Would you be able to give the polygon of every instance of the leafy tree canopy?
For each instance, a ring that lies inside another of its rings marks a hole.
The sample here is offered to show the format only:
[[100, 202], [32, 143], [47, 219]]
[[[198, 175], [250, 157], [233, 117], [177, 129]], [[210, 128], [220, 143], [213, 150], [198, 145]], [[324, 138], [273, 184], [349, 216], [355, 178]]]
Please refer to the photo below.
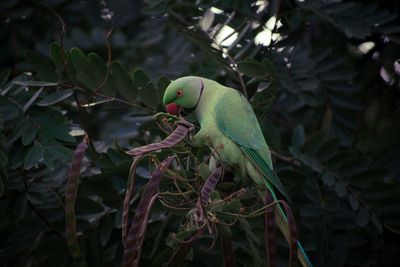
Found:
[[[133, 159], [124, 151], [165, 139], [174, 130], [173, 122], [157, 113], [165, 111], [160, 98], [171, 79], [186, 75], [204, 76], [241, 91], [250, 101], [257, 115], [271, 150], [276, 172], [287, 190], [301, 241], [315, 266], [399, 266], [400, 196], [400, 19], [399, 1], [290, 0], [252, 1], [220, 0], [69, 1], [61, 0], [29, 1], [11, 0], [0, 4], [1, 31], [0, 118], [0, 266], [120, 266], [127, 258], [125, 237], [130, 226], [140, 222], [135, 238], [140, 240], [140, 264], [144, 266], [172, 265], [193, 266], [231, 266], [233, 261], [239, 266], [265, 265], [264, 210], [251, 183], [238, 181], [237, 174], [227, 174], [217, 183], [208, 166], [209, 147], [193, 147], [187, 138], [175, 147], [152, 152], [133, 163], [136, 168], [130, 169]], [[199, 199], [208, 200], [203, 211], [208, 225], [200, 232], [196, 219]], [[277, 235], [279, 264], [286, 265], [288, 248], [282, 237]], [[201, 188], [216, 186], [211, 194], [205, 196]]]

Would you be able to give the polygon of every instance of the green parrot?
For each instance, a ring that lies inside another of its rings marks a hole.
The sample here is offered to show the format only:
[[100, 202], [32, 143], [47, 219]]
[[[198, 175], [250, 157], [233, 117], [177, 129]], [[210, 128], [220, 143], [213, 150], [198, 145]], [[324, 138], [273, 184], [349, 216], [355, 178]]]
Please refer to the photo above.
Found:
[[[200, 129], [192, 139], [195, 144], [204, 144], [212, 147], [218, 160], [224, 162], [242, 175], [248, 175], [255, 184], [259, 191], [264, 197], [269, 191], [275, 201], [276, 199], [275, 189], [285, 196], [286, 194], [280, 181], [273, 173], [270, 151], [253, 110], [246, 98], [238, 91], [220, 84], [212, 80], [194, 76], [187, 76], [175, 80], [167, 87], [163, 97], [163, 102], [168, 112], [175, 115], [193, 113], [200, 124]], [[280, 206], [277, 204], [275, 211], [275, 222], [288, 242], [291, 243], [287, 218]], [[298, 241], [298, 257], [303, 266], [313, 266]]]

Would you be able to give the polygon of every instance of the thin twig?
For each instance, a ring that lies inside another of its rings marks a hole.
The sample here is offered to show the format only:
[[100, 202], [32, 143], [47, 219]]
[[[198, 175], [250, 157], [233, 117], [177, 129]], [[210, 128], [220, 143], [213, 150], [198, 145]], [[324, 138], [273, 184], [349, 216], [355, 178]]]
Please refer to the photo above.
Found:
[[67, 63], [67, 57], [64, 50], [63, 42], [63, 38], [66, 33], [67, 29], [66, 23], [65, 22], [61, 16], [51, 7], [46, 4], [43, 4], [46, 8], [50, 10], [50, 11], [56, 18], [57, 19], [61, 29], [61, 31], [59, 35], [59, 41], [61, 50], [61, 54], [63, 59], [63, 66], [65, 70]]
[[242, 89], [243, 93], [246, 98], [248, 98], [247, 91], [244, 81], [242, 76], [243, 76], [241, 72], [238, 70], [236, 61], [230, 56], [228, 52], [223, 52], [225, 51], [221, 50], [224, 55], [226, 56], [229, 61], [233, 66], [233, 70], [237, 73]]
[[[111, 101], [113, 101], [128, 105], [142, 110], [147, 112], [151, 114], [155, 114], [153, 110], [139, 105], [134, 103], [129, 102], [125, 100], [112, 96], [100, 93], [97, 93], [97, 96], [100, 96], [110, 100]], [[87, 92], [87, 90], [76, 85], [67, 83], [58, 83], [62, 86], [69, 88], [77, 89], [80, 91]]]
[[270, 151], [272, 155], [281, 160], [294, 166], [294, 167], [301, 168], [302, 165], [301, 164], [299, 161], [291, 157], [285, 156], [276, 152], [272, 150]]

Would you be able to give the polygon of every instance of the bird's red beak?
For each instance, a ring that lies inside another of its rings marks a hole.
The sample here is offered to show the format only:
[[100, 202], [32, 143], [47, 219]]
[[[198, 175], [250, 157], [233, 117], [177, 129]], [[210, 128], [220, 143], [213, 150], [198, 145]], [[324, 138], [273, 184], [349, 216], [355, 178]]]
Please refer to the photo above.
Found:
[[167, 105], [166, 104], [166, 109], [168, 113], [175, 115], [178, 115], [180, 111], [180, 106], [175, 103], [171, 103]]

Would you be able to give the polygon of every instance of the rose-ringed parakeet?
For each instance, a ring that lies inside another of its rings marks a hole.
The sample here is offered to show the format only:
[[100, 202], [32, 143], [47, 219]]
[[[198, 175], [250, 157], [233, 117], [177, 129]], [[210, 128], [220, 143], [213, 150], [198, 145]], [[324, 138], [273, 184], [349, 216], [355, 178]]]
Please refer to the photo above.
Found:
[[[286, 195], [281, 183], [272, 170], [272, 163], [269, 149], [253, 110], [246, 98], [238, 91], [220, 84], [212, 80], [193, 76], [186, 76], [173, 81], [167, 88], [164, 94], [163, 102], [168, 112], [173, 114], [186, 113], [193, 113], [199, 122], [200, 129], [193, 139], [194, 143], [209, 145], [214, 149], [218, 159], [232, 167], [242, 175], [248, 175], [255, 184], [260, 194], [265, 195], [270, 193], [274, 201], [278, 199], [273, 190], [278, 190], [281, 194]], [[276, 223], [290, 245], [290, 237], [288, 221], [280, 206], [276, 204], [275, 217]], [[298, 241], [298, 257], [303, 266], [313, 266]]]

